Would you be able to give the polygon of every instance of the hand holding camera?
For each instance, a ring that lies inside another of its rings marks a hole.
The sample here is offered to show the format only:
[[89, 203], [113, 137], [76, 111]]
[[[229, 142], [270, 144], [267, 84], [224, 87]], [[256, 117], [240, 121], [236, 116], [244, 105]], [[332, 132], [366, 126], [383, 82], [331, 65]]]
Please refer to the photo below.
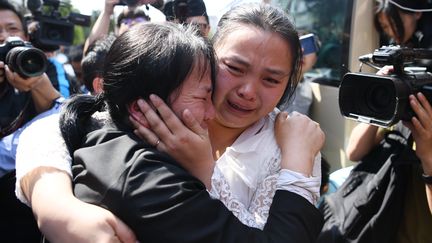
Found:
[[47, 59], [44, 53], [40, 50], [32, 47], [32, 46], [29, 42], [25, 42], [18, 37], [14, 36], [10, 36], [0, 47], [0, 61], [4, 62], [13, 71], [17, 73], [22, 77], [26, 78], [29, 77], [33, 77], [42, 75], [45, 71], [47, 66]]
[[419, 59], [432, 59], [432, 50], [424, 49], [417, 49], [395, 46], [383, 46], [370, 55], [360, 56], [360, 61], [371, 66], [376, 67], [382, 65], [393, 65], [393, 73], [389, 74], [389, 70], [382, 70], [381, 74], [388, 74], [390, 75], [381, 75], [361, 73], [348, 73], [344, 76], [339, 89], [339, 104], [341, 113], [346, 117], [362, 122], [384, 127], [390, 126], [396, 123], [400, 120], [406, 121], [410, 121], [413, 116], [418, 115], [411, 109], [410, 99], [410, 95], [415, 95], [421, 91], [429, 101], [432, 101], [432, 74], [427, 72], [425, 68], [413, 67], [408, 67], [407, 65]]

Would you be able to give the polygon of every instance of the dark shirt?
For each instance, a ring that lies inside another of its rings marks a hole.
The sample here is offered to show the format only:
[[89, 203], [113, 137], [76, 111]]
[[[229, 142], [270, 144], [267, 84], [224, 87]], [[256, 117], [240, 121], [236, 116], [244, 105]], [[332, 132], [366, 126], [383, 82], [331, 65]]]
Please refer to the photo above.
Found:
[[20, 127], [33, 118], [37, 114], [32, 100], [30, 92], [19, 92], [14, 89], [7, 81], [0, 84], [0, 137], [1, 138], [13, 132]]
[[314, 242], [322, 226], [323, 220], [321, 215], [317, 209], [301, 196], [287, 191], [277, 191], [270, 209], [267, 223], [262, 231], [258, 229], [245, 226], [225, 207], [221, 201], [210, 198], [203, 183], [191, 175], [169, 156], [158, 151], [153, 147], [137, 138], [133, 133], [122, 132], [115, 128], [106, 127], [88, 134], [81, 149], [75, 150], [73, 163], [74, 191], [76, 196], [82, 200], [107, 208], [133, 229], [139, 241], [148, 243], [153, 242], [210, 242], [237, 243], [269, 242], [300, 243]]

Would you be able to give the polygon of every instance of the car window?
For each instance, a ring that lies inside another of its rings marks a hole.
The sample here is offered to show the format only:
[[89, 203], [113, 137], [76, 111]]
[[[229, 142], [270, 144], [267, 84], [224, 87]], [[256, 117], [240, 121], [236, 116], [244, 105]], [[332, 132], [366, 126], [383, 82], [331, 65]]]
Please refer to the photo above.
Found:
[[304, 31], [316, 34], [320, 40], [321, 44], [318, 54], [318, 59], [312, 70], [305, 74], [305, 78], [310, 77], [316, 82], [335, 86], [339, 85], [342, 75], [347, 72], [349, 40], [351, 17], [352, 1], [344, 0], [272, 0], [272, 4], [280, 7], [293, 16], [296, 26], [300, 31]]

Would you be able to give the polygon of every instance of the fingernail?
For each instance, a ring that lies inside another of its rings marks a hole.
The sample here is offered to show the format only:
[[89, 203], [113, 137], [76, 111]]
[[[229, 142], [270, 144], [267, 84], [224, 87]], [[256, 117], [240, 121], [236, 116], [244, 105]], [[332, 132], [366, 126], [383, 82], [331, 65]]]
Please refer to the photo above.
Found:
[[156, 101], [157, 97], [155, 94], [150, 94], [150, 96], [149, 97], [152, 102]]

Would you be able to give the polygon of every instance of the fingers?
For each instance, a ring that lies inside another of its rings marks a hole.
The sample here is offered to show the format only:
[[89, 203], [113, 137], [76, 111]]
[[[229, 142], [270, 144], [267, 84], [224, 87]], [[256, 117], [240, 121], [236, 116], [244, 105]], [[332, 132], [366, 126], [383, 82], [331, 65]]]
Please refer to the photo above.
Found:
[[278, 114], [276, 119], [285, 120], [288, 118], [288, 112], [283, 111]]
[[[146, 101], [142, 100], [138, 100], [137, 104], [145, 116], [152, 130], [156, 135], [157, 137], [163, 141], [167, 141], [171, 138], [170, 137], [172, 134], [170, 130], [164, 122], [165, 120], [163, 116], [161, 114], [161, 117], [154, 111]], [[167, 106], [164, 104], [159, 104], [159, 106]], [[150, 144], [153, 140], [149, 140]], [[156, 143], [157, 139], [153, 141]], [[168, 106], [167, 109], [169, 109]], [[176, 115], [171, 115], [174, 116]]]
[[4, 63], [0, 61], [0, 83], [4, 81], [5, 81], [5, 74]]
[[187, 108], [183, 113], [182, 119], [184, 123], [190, 130], [199, 135], [203, 135], [207, 134], [207, 130], [203, 129], [201, 125]]
[[131, 229], [123, 222], [118, 218], [114, 216], [114, 222], [113, 228], [117, 237], [120, 242], [125, 243], [136, 243], [137, 240], [136, 239], [135, 235]]
[[431, 125], [430, 121], [432, 118], [432, 110], [431, 106], [426, 98], [423, 94], [419, 93], [418, 92], [417, 97], [411, 94], [409, 98], [411, 107], [415, 113], [417, 117], [413, 117], [411, 120], [413, 126], [417, 132], [425, 132], [425, 130], [430, 129], [431, 129]]
[[32, 90], [35, 86], [39, 84], [41, 80], [41, 76], [28, 78], [24, 78], [15, 72], [13, 72], [6, 64], [4, 67], [4, 72], [5, 70], [6, 77], [10, 84], [15, 88], [21, 91], [28, 91]]
[[388, 75], [394, 71], [394, 67], [392, 66], [387, 65], [387, 66], [382, 67], [377, 73], [377, 75]]
[[422, 93], [418, 93], [417, 96], [417, 98], [420, 102], [421, 106], [424, 110], [425, 111], [427, 116], [432, 116], [432, 108], [429, 102], [425, 96]]
[[171, 132], [174, 131], [181, 130], [184, 126], [182, 122], [179, 118], [167, 104], [160, 98], [156, 95], [152, 94], [149, 98], [154, 106], [157, 110], [159, 114], [162, 119], [166, 124], [166, 126]]
[[159, 140], [158, 136], [149, 129], [146, 127], [141, 125], [134, 117], [130, 116], [129, 115], [129, 119], [135, 128], [134, 132], [137, 136], [143, 140], [147, 141], [149, 144], [156, 145], [157, 141]]

